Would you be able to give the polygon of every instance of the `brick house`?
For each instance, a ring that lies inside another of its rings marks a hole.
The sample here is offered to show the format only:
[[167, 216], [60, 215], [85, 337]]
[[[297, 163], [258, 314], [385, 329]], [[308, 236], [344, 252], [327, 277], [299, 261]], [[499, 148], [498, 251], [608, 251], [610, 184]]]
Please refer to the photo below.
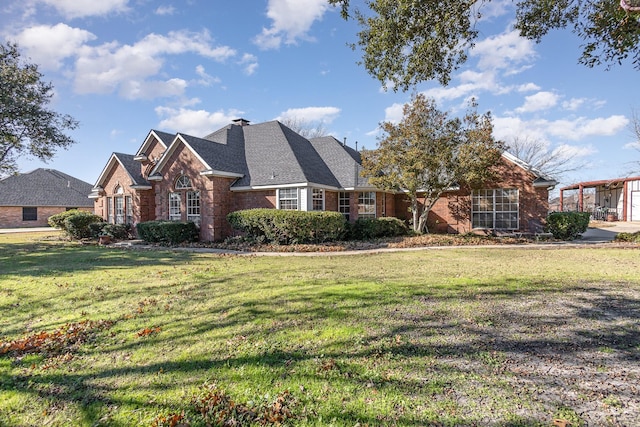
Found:
[[75, 208], [93, 212], [94, 203], [86, 197], [91, 190], [93, 185], [56, 170], [40, 168], [26, 173], [9, 176], [0, 180], [0, 228], [37, 227], [48, 226], [48, 217]]
[[[411, 218], [405, 194], [383, 191], [372, 186], [361, 174], [360, 153], [332, 137], [306, 139], [278, 121], [250, 125], [247, 120], [238, 119], [231, 124], [202, 138], [181, 134], [172, 134], [151, 130], [135, 155], [113, 153], [97, 180], [90, 197], [94, 199], [96, 213], [109, 222], [134, 224], [155, 219], [197, 222], [200, 227], [200, 238], [205, 241], [220, 240], [233, 234], [226, 218], [227, 213], [242, 209], [259, 208], [336, 211], [343, 213], [350, 222], [359, 218], [393, 216], [407, 220]], [[455, 233], [484, 229], [529, 230], [531, 224], [542, 222], [548, 211], [548, 190], [556, 183], [509, 154], [503, 153], [501, 181], [487, 184], [485, 189], [473, 191], [462, 189], [445, 194], [434, 207], [430, 220], [439, 230]]]

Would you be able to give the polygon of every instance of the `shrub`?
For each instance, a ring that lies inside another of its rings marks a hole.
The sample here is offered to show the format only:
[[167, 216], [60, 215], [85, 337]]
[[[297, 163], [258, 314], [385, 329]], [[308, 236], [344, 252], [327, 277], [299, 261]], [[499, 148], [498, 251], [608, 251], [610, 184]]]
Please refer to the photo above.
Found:
[[90, 224], [104, 221], [100, 216], [84, 211], [77, 211], [76, 213], [69, 215], [64, 219], [62, 228], [68, 235], [74, 239], [91, 238], [91, 233]]
[[66, 231], [64, 227], [65, 227], [64, 223], [65, 219], [78, 213], [83, 211], [77, 209], [67, 210], [67, 211], [56, 214], [48, 218], [48, 224], [52, 227], [60, 229]]
[[345, 233], [346, 221], [341, 213], [321, 211], [297, 211], [266, 209], [250, 209], [230, 213], [227, 218], [232, 227], [247, 234], [250, 238], [262, 242], [281, 244], [318, 243], [339, 240]]
[[385, 217], [381, 218], [360, 218], [351, 226], [350, 233], [350, 238], [357, 240], [362, 240], [389, 237], [393, 237], [406, 235], [410, 232], [408, 226], [400, 219], [393, 217]]
[[102, 235], [107, 235], [116, 240], [124, 240], [130, 238], [131, 225], [127, 224], [112, 224], [104, 222], [95, 223], [89, 224], [92, 239], [93, 238], [97, 238]]
[[615, 241], [625, 242], [640, 243], [640, 231], [638, 232], [630, 233], [626, 232], [622, 232], [617, 234], [615, 238]]
[[199, 232], [198, 228], [194, 222], [158, 221], [150, 221], [137, 224], [136, 229], [139, 237], [143, 240], [150, 243], [175, 244], [186, 242], [193, 242], [198, 240], [199, 236]]
[[550, 232], [556, 239], [565, 240], [573, 240], [583, 233], [587, 230], [590, 218], [590, 214], [585, 212], [555, 212], [548, 215], [546, 221], [545, 231]]

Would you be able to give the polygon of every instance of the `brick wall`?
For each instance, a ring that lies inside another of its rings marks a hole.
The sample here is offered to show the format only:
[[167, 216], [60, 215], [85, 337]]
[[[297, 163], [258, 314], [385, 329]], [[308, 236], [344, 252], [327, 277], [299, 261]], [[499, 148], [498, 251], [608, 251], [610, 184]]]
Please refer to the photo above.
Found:
[[[54, 207], [48, 206], [44, 207], [37, 207], [37, 221], [23, 221], [23, 207], [0, 207], [0, 228], [40, 227], [48, 226], [48, 218], [53, 215], [66, 211], [68, 207]], [[78, 208], [81, 210], [93, 212], [93, 209], [89, 208]]]
[[[481, 188], [486, 189], [504, 189], [515, 188], [519, 190], [519, 230], [524, 232], [529, 231], [532, 221], [544, 222], [548, 212], [548, 192], [546, 188], [533, 188], [534, 175], [504, 158], [499, 166], [500, 180], [486, 183]], [[456, 233], [463, 233], [472, 231], [471, 206], [471, 190], [464, 189], [460, 191], [445, 193], [436, 203], [429, 214], [427, 225], [430, 231]], [[395, 198], [396, 214], [400, 219], [409, 220], [413, 217], [409, 210], [410, 204], [405, 194], [397, 194]], [[424, 198], [418, 200], [424, 207]]]

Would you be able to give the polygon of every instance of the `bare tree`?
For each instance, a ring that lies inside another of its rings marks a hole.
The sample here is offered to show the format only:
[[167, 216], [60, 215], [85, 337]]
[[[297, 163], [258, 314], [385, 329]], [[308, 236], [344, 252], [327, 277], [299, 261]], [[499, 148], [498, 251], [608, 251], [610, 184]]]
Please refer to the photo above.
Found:
[[585, 168], [589, 162], [577, 158], [575, 153], [568, 145], [562, 145], [551, 150], [547, 142], [537, 139], [523, 138], [515, 136], [507, 144], [507, 151], [528, 164], [542, 173], [560, 181], [565, 174]]
[[286, 117], [281, 119], [280, 122], [302, 136], [308, 139], [326, 136], [330, 133], [327, 130], [323, 121], [315, 122], [308, 121], [295, 116], [293, 117]]

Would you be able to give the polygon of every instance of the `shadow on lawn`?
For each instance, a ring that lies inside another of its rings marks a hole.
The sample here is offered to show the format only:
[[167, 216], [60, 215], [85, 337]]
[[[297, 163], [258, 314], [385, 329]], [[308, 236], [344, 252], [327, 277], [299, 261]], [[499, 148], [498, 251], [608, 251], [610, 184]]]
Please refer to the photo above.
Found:
[[119, 250], [92, 245], [82, 245], [78, 243], [48, 242], [33, 242], [29, 243], [0, 244], [0, 271], [7, 275], [30, 276], [49, 276], [61, 273], [72, 273], [78, 271], [86, 271], [119, 267], [128, 264], [136, 266], [156, 266], [173, 265], [180, 261], [188, 261], [193, 258], [193, 254], [186, 252], [154, 251], [137, 251]]
[[[572, 404], [569, 394], [575, 391], [571, 381], [591, 374], [593, 382], [615, 382], [623, 397], [632, 399], [633, 376], [614, 378], [621, 372], [613, 365], [636, 366], [639, 360], [640, 332], [636, 324], [640, 314], [640, 297], [623, 293], [624, 284], [581, 284], [572, 286], [508, 279], [500, 283], [451, 284], [415, 289], [370, 285], [380, 279], [363, 274], [357, 281], [302, 280], [301, 286], [262, 286], [274, 293], [272, 298], [239, 296], [242, 291], [224, 286], [226, 282], [238, 282], [237, 276], [225, 272], [220, 277], [203, 279], [175, 290], [181, 312], [158, 325], [167, 331], [173, 326], [181, 333], [164, 334], [95, 350], [90, 356], [107, 358], [146, 347], [181, 348], [182, 341], [208, 339], [208, 333], [229, 341], [225, 350], [207, 351], [201, 348], [187, 359], [112, 367], [85, 374], [22, 369], [0, 370], [0, 390], [15, 390], [65, 405], [78, 405], [87, 424], [99, 424], [111, 407], [144, 408], [160, 414], [188, 409], [188, 398], [177, 407], [154, 400], [167, 388], [194, 390], [219, 374], [266, 367], [274, 388], [316, 382], [326, 382], [337, 388], [401, 395], [408, 403], [381, 418], [356, 408], [322, 407], [308, 417], [316, 416], [339, 425], [363, 424], [416, 426], [446, 424], [465, 425], [465, 408], [469, 403], [478, 406], [495, 395], [515, 399], [512, 391], [502, 391], [505, 382], [519, 388], [517, 398], [537, 408], [513, 420], [485, 411], [476, 424], [508, 427], [546, 425], [555, 409]], [[29, 262], [43, 261], [47, 271], [63, 260], [76, 259], [59, 268], [62, 272], [121, 266], [124, 261], [139, 265], [174, 265], [177, 257], [189, 261], [189, 253], [136, 252], [134, 257], [126, 252], [80, 247], [42, 253]], [[583, 353], [607, 355], [607, 360], [593, 360], [610, 370], [593, 374], [580, 368], [564, 374], [552, 369], [556, 362], [572, 365], [584, 365]], [[298, 342], [296, 334], [342, 327], [363, 330], [360, 336], [334, 337]], [[292, 392], [309, 407], [317, 408], [325, 396], [311, 395], [295, 388]], [[196, 309], [188, 303], [208, 298], [223, 299], [225, 303]], [[130, 387], [127, 378], [135, 378], [139, 398], [119, 389]], [[542, 373], [525, 364], [535, 359], [552, 373]], [[525, 382], [514, 368], [530, 368], [531, 382]], [[30, 273], [20, 271], [26, 267], [13, 266], [14, 274], [37, 275], [37, 264]], [[475, 381], [488, 396], [474, 397]], [[11, 268], [10, 255], [2, 253], [0, 263]], [[279, 336], [282, 332], [293, 335], [291, 343]], [[174, 384], [173, 373], [187, 382]], [[589, 396], [589, 384], [577, 389]], [[541, 399], [537, 390], [553, 391]], [[395, 376], [385, 377], [386, 371], [399, 371]], [[441, 412], [429, 409], [432, 400]], [[146, 321], [153, 322], [153, 313], [148, 312]], [[25, 251], [19, 247], [10, 250]]]

